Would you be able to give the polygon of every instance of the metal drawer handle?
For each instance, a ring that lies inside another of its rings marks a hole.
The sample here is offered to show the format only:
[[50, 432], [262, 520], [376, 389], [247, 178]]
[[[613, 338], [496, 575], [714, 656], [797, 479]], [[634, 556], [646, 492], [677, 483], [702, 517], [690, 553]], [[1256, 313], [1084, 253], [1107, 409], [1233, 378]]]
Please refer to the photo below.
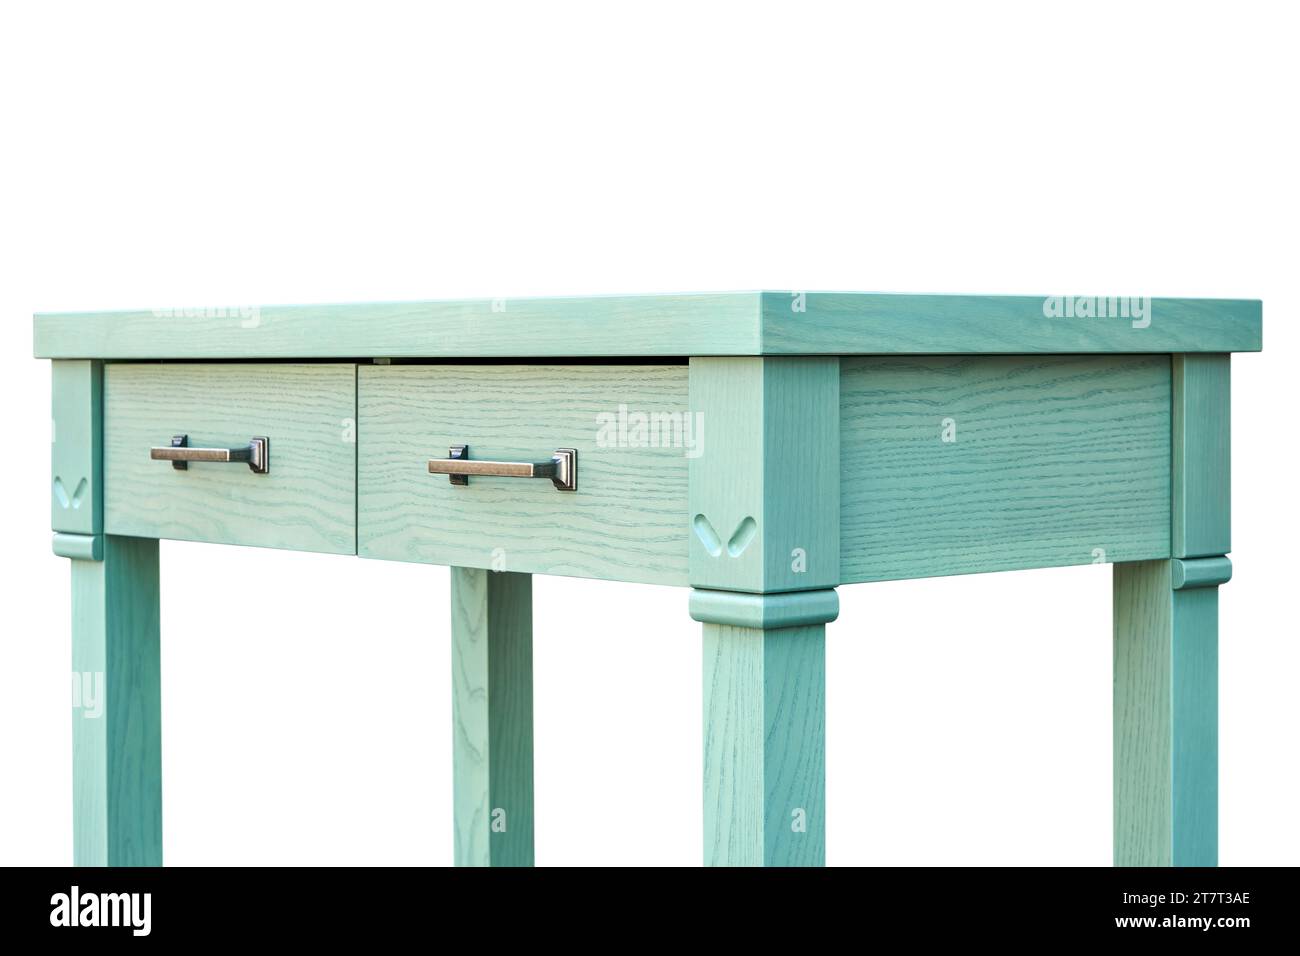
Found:
[[174, 469], [186, 470], [189, 462], [246, 462], [254, 473], [264, 474], [269, 472], [269, 439], [265, 437], [253, 437], [247, 446], [235, 448], [201, 448], [188, 446], [188, 435], [182, 434], [173, 436], [170, 446], [150, 448], [150, 456], [152, 460], [170, 461]]
[[467, 485], [470, 476], [518, 477], [523, 478], [550, 478], [557, 490], [571, 492], [577, 489], [577, 450], [570, 448], [557, 449], [549, 460], [540, 462], [513, 462], [480, 460], [472, 461], [468, 459], [468, 445], [451, 445], [448, 459], [429, 459], [428, 464], [429, 474], [447, 474], [452, 485]]

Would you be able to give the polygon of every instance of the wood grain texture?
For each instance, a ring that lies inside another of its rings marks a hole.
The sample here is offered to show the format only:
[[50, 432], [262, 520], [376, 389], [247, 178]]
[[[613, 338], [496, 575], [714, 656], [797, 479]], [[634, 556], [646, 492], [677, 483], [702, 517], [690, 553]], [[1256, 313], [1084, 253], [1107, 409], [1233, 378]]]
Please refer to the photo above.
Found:
[[1114, 669], [1113, 711], [1114, 861], [1117, 866], [1146, 865], [1170, 865], [1172, 836], [1171, 721], [1171, 643], [1173, 631], [1170, 572], [1167, 560], [1117, 564], [1113, 569]]
[[520, 357], [874, 354], [1141, 353], [1258, 351], [1261, 346], [1261, 304], [1256, 300], [1152, 299], [1151, 324], [1136, 329], [1128, 318], [1047, 318], [1043, 311], [1044, 296], [968, 296], [855, 293], [738, 292], [697, 294], [280, 306], [36, 315], [34, 325], [37, 358], [167, 359], [200, 358]]
[[1161, 560], [1116, 565], [1114, 572], [1114, 853], [1116, 866], [1217, 866], [1217, 587], [1173, 590], [1172, 562]]
[[72, 664], [76, 693], [72, 715], [74, 864], [78, 866], [154, 866], [162, 864], [161, 720], [158, 541], [108, 536], [104, 540], [103, 561], [72, 560]]
[[459, 866], [531, 866], [534, 862], [532, 631], [532, 588], [530, 575], [452, 567], [451, 572], [455, 863]]
[[1231, 551], [1230, 356], [1226, 354], [1194, 355], [1173, 355], [1173, 505], [1172, 552], [1175, 557], [1199, 557], [1224, 555]]
[[723, 358], [690, 359], [690, 409], [704, 421], [706, 438], [701, 455], [690, 460], [690, 583], [697, 587], [756, 592], [828, 588], [839, 583], [840, 530], [839, 525], [839, 360], [831, 357]]
[[1175, 591], [1172, 599], [1173, 611], [1171, 723], [1174, 737], [1171, 748], [1172, 804], [1172, 866], [1218, 866], [1218, 587], [1199, 587]]
[[1170, 553], [1170, 371], [1168, 356], [1075, 356], [917, 357], [844, 358], [841, 388], [841, 576], [844, 583], [1168, 557]]
[[469, 357], [669, 356], [759, 352], [759, 297], [757, 293], [717, 294], [488, 299], [393, 303], [269, 306], [252, 309], [180, 310], [180, 314], [149, 311], [40, 315], [34, 319], [37, 357], [158, 358], [248, 358]]
[[51, 485], [52, 531], [86, 535], [100, 534], [103, 529], [103, 363], [96, 361], [54, 361], [52, 365], [52, 452]]
[[[643, 444], [634, 429], [609, 430], [607, 415], [617, 419], [622, 405], [629, 415], [672, 416], [685, 423], [687, 374], [684, 366], [395, 365], [360, 368], [359, 553], [365, 557], [659, 584], [685, 584], [687, 560], [687, 449], [666, 426]], [[550, 481], [513, 478], [473, 478], [460, 487], [426, 470], [429, 458], [445, 458], [451, 444], [469, 444], [471, 458], [541, 462], [562, 446], [578, 449], [578, 491], [558, 492]]]
[[842, 354], [1087, 353], [1147, 353], [1259, 351], [1262, 346], [1262, 304], [1257, 300], [1151, 298], [1148, 326], [1137, 323], [1107, 305], [1108, 317], [1049, 317], [1044, 314], [1044, 296], [904, 295], [844, 293], [816, 293], [764, 292], [762, 344], [765, 354], [806, 353]]
[[704, 861], [706, 866], [823, 866], [825, 861], [825, 626], [821, 625], [763, 630], [716, 624], [704, 624]]
[[[355, 554], [356, 455], [355, 366], [348, 364], [288, 365], [266, 364], [110, 364], [106, 371], [106, 530], [113, 534], [347, 554]], [[270, 437], [270, 473], [254, 474], [242, 463], [193, 463], [184, 472], [149, 458], [149, 447], [167, 445], [173, 434], [188, 433], [190, 446], [236, 447], [259, 435]]]

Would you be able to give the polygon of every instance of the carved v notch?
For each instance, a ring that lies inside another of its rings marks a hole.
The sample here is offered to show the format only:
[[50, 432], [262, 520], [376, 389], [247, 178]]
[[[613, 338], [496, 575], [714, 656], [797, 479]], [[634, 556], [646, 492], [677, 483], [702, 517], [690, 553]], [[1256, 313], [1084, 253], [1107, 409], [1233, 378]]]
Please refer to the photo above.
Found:
[[[739, 557], [747, 548], [757, 533], [757, 523], [751, 516], [746, 516], [737, 526], [726, 545], [727, 553], [732, 557]], [[703, 513], [696, 515], [693, 520], [693, 530], [710, 556], [717, 557], [721, 555], [723, 547], [721, 537]]]
[[79, 482], [69, 498], [66, 488], [60, 477], [56, 476], [53, 483], [53, 493], [60, 506], [65, 509], [71, 508], [76, 511], [81, 506], [88, 489], [87, 479], [83, 477]]

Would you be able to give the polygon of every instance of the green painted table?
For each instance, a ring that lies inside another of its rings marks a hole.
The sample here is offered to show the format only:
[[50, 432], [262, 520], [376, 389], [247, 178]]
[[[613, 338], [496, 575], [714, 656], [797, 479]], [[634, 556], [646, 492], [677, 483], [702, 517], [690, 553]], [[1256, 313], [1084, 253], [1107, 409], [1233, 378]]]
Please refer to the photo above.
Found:
[[1213, 865], [1217, 859], [1217, 587], [1229, 579], [1229, 352], [1261, 349], [1261, 303], [1242, 300], [1001, 297], [768, 292], [37, 315], [35, 355], [53, 360], [52, 512], [55, 553], [71, 559], [74, 686], [85, 690], [73, 720], [75, 861], [79, 864], [157, 864], [162, 862], [158, 540], [171, 538], [450, 565], [456, 862], [464, 865], [533, 863], [532, 573], [690, 586], [690, 616], [703, 624], [705, 863], [820, 865], [824, 860], [824, 638], [844, 583], [1106, 562], [1114, 564], [1114, 846], [1117, 865]]

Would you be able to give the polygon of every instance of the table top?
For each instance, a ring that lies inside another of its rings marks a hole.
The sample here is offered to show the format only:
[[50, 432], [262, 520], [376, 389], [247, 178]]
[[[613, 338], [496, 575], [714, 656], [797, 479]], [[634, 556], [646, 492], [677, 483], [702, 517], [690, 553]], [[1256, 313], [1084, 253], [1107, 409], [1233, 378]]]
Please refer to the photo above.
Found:
[[1260, 300], [1065, 296], [926, 295], [837, 292], [760, 291], [732, 293], [456, 300], [366, 304], [293, 305], [43, 314], [34, 317], [35, 353], [38, 358], [160, 359], [307, 358], [527, 358], [732, 355], [1238, 352], [1262, 349], [1262, 305]]

